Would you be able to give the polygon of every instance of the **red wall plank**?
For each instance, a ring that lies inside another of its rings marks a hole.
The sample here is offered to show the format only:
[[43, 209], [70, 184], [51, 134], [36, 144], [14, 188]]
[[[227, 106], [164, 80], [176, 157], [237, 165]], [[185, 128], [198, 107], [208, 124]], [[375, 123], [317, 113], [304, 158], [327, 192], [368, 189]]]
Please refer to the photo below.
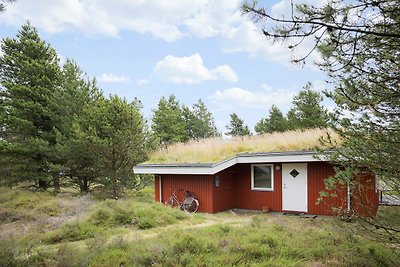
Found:
[[234, 183], [235, 187], [236, 208], [249, 209], [261, 210], [268, 209], [271, 211], [282, 211], [282, 177], [281, 170], [276, 170], [275, 166], [279, 165], [281, 168], [281, 164], [274, 164], [274, 191], [261, 191], [251, 190], [251, 164], [237, 164], [234, 169], [235, 171]]
[[359, 215], [371, 217], [375, 216], [379, 206], [379, 193], [375, 187], [376, 185], [375, 176], [370, 174], [365, 174], [363, 175], [359, 175], [355, 180], [355, 185], [352, 191], [351, 202], [351, 206], [354, 212]]
[[160, 187], [159, 189], [160, 181], [160, 177], [156, 175], [154, 180], [155, 182], [155, 200], [158, 202], [160, 202]]
[[[330, 164], [322, 162], [313, 162], [308, 164], [308, 213], [312, 214], [327, 215], [332, 215], [336, 214], [339, 210], [343, 211], [347, 210], [347, 185], [335, 185], [337, 186], [335, 190], [327, 190], [324, 181], [327, 178], [334, 175], [335, 173], [333, 168]], [[320, 191], [324, 191], [328, 193], [330, 197], [323, 197], [322, 201], [317, 205], [317, 201], [320, 197]]]
[[235, 208], [236, 205], [234, 191], [235, 187], [234, 180], [234, 172], [233, 168], [229, 168], [217, 174], [213, 177], [218, 176], [219, 178], [219, 187], [215, 187], [213, 183], [213, 212], [223, 211]]
[[213, 204], [212, 200], [213, 186], [213, 176], [209, 175], [162, 175], [162, 202], [165, 203], [167, 199], [171, 196], [174, 190], [176, 190], [176, 194], [179, 200], [183, 202], [185, 191], [190, 191], [194, 193], [200, 204], [199, 209], [200, 212], [213, 212]]
[[[175, 189], [178, 197], [182, 202], [186, 190], [194, 192], [200, 204], [199, 212], [216, 212], [236, 208], [260, 210], [267, 209], [271, 211], [282, 211], [282, 180], [281, 163], [274, 164], [274, 191], [261, 191], [251, 190], [251, 164], [238, 164], [216, 174], [219, 178], [219, 187], [214, 187], [214, 175], [162, 175], [162, 202], [164, 203]], [[334, 169], [329, 163], [319, 162], [310, 162], [308, 166], [308, 213], [312, 214], [329, 215], [334, 215], [339, 208], [343, 211], [347, 210], [347, 185], [337, 185], [336, 190], [326, 190], [324, 180], [334, 174]], [[365, 216], [375, 215], [379, 204], [378, 192], [375, 191], [375, 181], [373, 176], [367, 175], [359, 178], [362, 183], [368, 186], [366, 186], [354, 191], [351, 199], [354, 210], [358, 213]], [[155, 199], [159, 202], [159, 179], [156, 175], [155, 182]], [[317, 204], [321, 191], [326, 191], [331, 196], [323, 198], [322, 202]], [[362, 209], [369, 204], [371, 208], [367, 210]], [[276, 171], [276, 166], [281, 167]]]

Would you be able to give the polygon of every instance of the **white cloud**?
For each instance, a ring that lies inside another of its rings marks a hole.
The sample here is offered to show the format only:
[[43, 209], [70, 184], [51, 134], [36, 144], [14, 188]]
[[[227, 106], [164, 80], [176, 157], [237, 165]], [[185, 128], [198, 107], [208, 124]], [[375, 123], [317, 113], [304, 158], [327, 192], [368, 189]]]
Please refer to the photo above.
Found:
[[[307, 54], [313, 48], [313, 40], [309, 39], [304, 40], [301, 46], [300, 46], [293, 52], [288, 48], [290, 44], [286, 42], [277, 42], [273, 43], [269, 40], [261, 33], [261, 29], [248, 19], [244, 18], [243, 19], [242, 23], [228, 34], [224, 36], [222, 50], [227, 53], [247, 52], [251, 58], [259, 58], [270, 61], [278, 62], [288, 66], [293, 58], [299, 58]], [[308, 58], [309, 63], [317, 61], [320, 57], [318, 53], [312, 53]]]
[[239, 9], [241, 1], [239, 0], [219, 0], [215, 1], [203, 1], [203, 5], [199, 8], [198, 12], [184, 21], [185, 25], [189, 28], [192, 35], [197, 36], [203, 38], [227, 34], [234, 28], [237, 23], [240, 23], [241, 19], [241, 15]]
[[149, 83], [150, 82], [146, 79], [140, 79], [136, 80], [136, 85], [141, 86], [143, 86]]
[[98, 77], [97, 77], [100, 82], [109, 83], [119, 83], [128, 82], [130, 81], [129, 77], [125, 76], [120, 76], [110, 73], [103, 73]]
[[230, 82], [237, 82], [238, 80], [238, 78], [236, 74], [231, 68], [229, 65], [222, 65], [217, 67], [213, 70], [211, 70], [212, 75], [214, 80], [222, 80]]
[[[60, 0], [24, 1], [20, 0], [10, 4], [0, 17], [0, 22], [18, 27], [27, 20], [40, 29], [50, 33], [77, 30], [90, 35], [118, 36], [121, 31], [132, 31], [144, 34], [148, 34], [155, 38], [164, 40], [168, 42], [174, 42], [186, 36], [199, 38], [220, 37], [222, 41], [222, 50], [226, 52], [244, 52], [255, 58], [259, 58], [288, 64], [291, 54], [287, 47], [278, 43], [272, 44], [265, 39], [260, 30], [247, 16], [242, 16], [240, 9], [241, 0], [182, 0], [178, 1], [158, 0], [122, 0], [118, 1], [98, 0], [94, 1], [88, 0]], [[285, 14], [290, 7], [290, 0], [284, 0], [279, 2], [272, 7], [273, 14]], [[304, 55], [312, 46], [312, 39], [298, 50], [298, 55]], [[304, 0], [300, 2], [316, 2], [311, 0]]]
[[165, 81], [178, 84], [182, 83], [191, 84], [199, 84], [205, 81], [214, 80], [218, 80], [230, 82], [238, 82], [238, 77], [229, 65], [224, 65], [218, 66], [214, 69], [208, 69], [203, 63], [201, 56], [197, 53], [193, 54], [193, 55], [181, 57], [177, 57], [169, 55], [156, 63], [153, 72], [155, 76]]
[[228, 106], [232, 107], [236, 106], [249, 107], [269, 107], [274, 104], [280, 107], [286, 107], [290, 105], [292, 99], [296, 92], [295, 91], [281, 90], [272, 90], [269, 88], [257, 91], [252, 91], [244, 89], [237, 87], [233, 87], [221, 91], [219, 90], [215, 91], [210, 97], [210, 99], [225, 106]]
[[166, 0], [124, 0], [118, 1], [98, 0], [94, 1], [86, 0], [43, 0], [39, 1], [17, 1], [9, 5], [4, 13], [0, 17], [0, 21], [10, 25], [18, 26], [28, 20], [38, 27], [50, 33], [55, 33], [67, 30], [76, 29], [89, 34], [97, 34], [109, 36], [115, 36], [124, 30], [130, 30], [141, 33], [148, 33], [156, 38], [171, 42], [179, 39], [191, 32], [196, 36], [205, 37], [213, 36], [226, 29], [226, 23], [222, 23], [238, 5], [239, 1], [225, 0], [221, 1], [191, 0], [170, 1]]
[[272, 91], [272, 89], [273, 89], [271, 85], [264, 83], [263, 82], [260, 86], [260, 88], [264, 89], [266, 91]]

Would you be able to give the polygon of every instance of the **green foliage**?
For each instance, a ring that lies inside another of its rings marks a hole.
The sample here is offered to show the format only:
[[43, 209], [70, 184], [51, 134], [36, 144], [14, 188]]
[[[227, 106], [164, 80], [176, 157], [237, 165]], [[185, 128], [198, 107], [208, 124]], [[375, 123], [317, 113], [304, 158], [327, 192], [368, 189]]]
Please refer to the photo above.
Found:
[[345, 237], [342, 227], [338, 226], [331, 229], [332, 225], [322, 220], [315, 221], [316, 226], [310, 226], [311, 221], [300, 221], [296, 218], [291, 222], [284, 220], [271, 223], [266, 216], [255, 217], [254, 225], [243, 227], [229, 227], [222, 225], [218, 225], [203, 229], [180, 231], [173, 231], [152, 241], [147, 240], [137, 249], [131, 248], [138, 252], [133, 255], [132, 260], [135, 265], [170, 266], [191, 266], [250, 265], [273, 266], [290, 266], [309, 265], [316, 262], [327, 265], [335, 264], [344, 265], [355, 263], [367, 263], [367, 266], [379, 265], [386, 266], [395, 266], [399, 257], [392, 249], [375, 243], [363, 240], [352, 234], [347, 235], [348, 241], [344, 241]]
[[109, 99], [102, 98], [98, 100], [91, 106], [86, 106], [83, 112], [84, 116], [76, 117], [76, 131], [88, 145], [87, 149], [96, 156], [94, 165], [89, 165], [98, 176], [97, 181], [101, 183], [112, 190], [113, 197], [117, 197], [120, 193], [121, 189], [126, 186], [133, 187], [138, 186], [142, 180], [138, 177], [133, 175], [132, 170], [133, 166], [146, 159], [146, 135], [143, 117], [140, 112], [141, 105], [138, 99], [130, 103], [125, 99], [121, 99], [116, 96], [110, 96]]
[[189, 138], [195, 140], [207, 138], [221, 136], [217, 129], [215, 125], [214, 119], [211, 112], [209, 112], [203, 101], [199, 98], [198, 102], [193, 105], [191, 109], [187, 107], [183, 106], [183, 115], [185, 119], [187, 131]]
[[86, 219], [66, 224], [57, 229], [46, 234], [44, 240], [46, 243], [51, 244], [65, 242], [69, 242], [89, 239], [116, 229], [117, 227], [132, 226], [142, 230], [173, 224], [188, 217], [181, 210], [168, 208], [156, 203], [136, 202], [125, 200], [110, 200], [101, 201], [90, 215]]
[[29, 24], [23, 26], [15, 39], [5, 38], [1, 44], [2, 53], [0, 72], [0, 151], [2, 155], [0, 159], [0, 183], [13, 185], [19, 182], [35, 182], [38, 187], [45, 189], [52, 183], [56, 192], [63, 185], [72, 183], [79, 185], [81, 192], [88, 192], [91, 184], [99, 182], [112, 192], [113, 197], [117, 197], [123, 188], [133, 188], [145, 185], [148, 180], [148, 176], [133, 176], [132, 167], [146, 158], [150, 143], [144, 119], [140, 112], [141, 106], [140, 101], [129, 102], [116, 96], [104, 97], [94, 80], [90, 80], [73, 60], [67, 60], [61, 71], [56, 51], [51, 46], [40, 39], [36, 29]]
[[244, 121], [235, 113], [231, 113], [233, 114], [230, 114], [230, 124], [226, 126], [226, 127], [229, 131], [225, 133], [226, 135], [233, 136], [244, 136], [251, 135], [251, 133], [247, 125], [244, 125]]
[[270, 109], [268, 118], [262, 118], [255, 126], [255, 130], [257, 134], [271, 133], [276, 132], [283, 132], [289, 130], [289, 127], [287, 119], [282, 113], [279, 109], [279, 108], [274, 105], [272, 105], [271, 109]]
[[323, 99], [320, 93], [313, 90], [311, 83], [307, 83], [297, 96], [294, 97], [292, 102], [293, 106], [288, 112], [287, 116], [289, 127], [292, 129], [300, 129], [323, 128], [327, 128], [328, 114], [325, 108], [321, 104]]
[[63, 78], [62, 90], [58, 98], [64, 103], [59, 114], [62, 122], [62, 126], [60, 130], [57, 134], [57, 142], [58, 156], [62, 165], [61, 171], [70, 178], [70, 182], [79, 185], [81, 192], [87, 192], [91, 183], [95, 182], [98, 179], [101, 172], [99, 169], [100, 164], [98, 155], [90, 149], [91, 145], [90, 141], [81, 129], [85, 129], [79, 118], [86, 115], [84, 111], [94, 105], [98, 101], [103, 98], [101, 91], [97, 88], [96, 81], [90, 81], [75, 62], [71, 60], [67, 60], [64, 65], [62, 74]]
[[[351, 176], [347, 177], [348, 182], [352, 180], [355, 174], [363, 173], [367, 170], [379, 176], [383, 184], [388, 188], [399, 193], [400, 187], [400, 153], [398, 147], [400, 140], [400, 114], [399, 110], [400, 102], [400, 67], [399, 47], [400, 43], [400, 6], [398, 0], [358, 0], [354, 1], [329, 1], [320, 6], [306, 4], [292, 5], [291, 16], [284, 18], [271, 16], [265, 8], [258, 7], [257, 1], [245, 2], [242, 6], [244, 13], [249, 13], [254, 16], [254, 20], [261, 24], [265, 35], [275, 41], [283, 40], [290, 43], [289, 48], [295, 49], [304, 41], [311, 40], [315, 43], [313, 50], [318, 49], [323, 59], [317, 64], [329, 77], [328, 82], [334, 86], [333, 90], [325, 93], [338, 105], [331, 117], [333, 128], [339, 135], [342, 141], [340, 147], [329, 139], [323, 141], [327, 146], [336, 147], [337, 151], [328, 155], [334, 164], [341, 167], [336, 172], [339, 179], [351, 172]], [[312, 51], [305, 56], [294, 61], [302, 62]], [[399, 232], [397, 227], [393, 232]], [[387, 227], [383, 225], [377, 227]]]
[[75, 222], [64, 225], [60, 228], [45, 235], [44, 240], [46, 243], [51, 244], [63, 242], [70, 242], [75, 241], [82, 240], [95, 237], [95, 235], [100, 233], [104, 231], [104, 228], [85, 222]]
[[[191, 220], [185, 220], [184, 223], [173, 224], [189, 216], [176, 209], [167, 208], [157, 203], [142, 203], [129, 198], [125, 200], [114, 200], [98, 201], [93, 209], [89, 210], [82, 219], [69, 222], [44, 233], [42, 224], [23, 235], [17, 232], [15, 236], [5, 235], [0, 240], [0, 266], [113, 266], [117, 265], [132, 266], [247, 266], [251, 265], [268, 266], [330, 265], [359, 266], [397, 266], [400, 256], [386, 241], [380, 243], [367, 239], [355, 223], [347, 223], [331, 218], [302, 219], [297, 217], [292, 217], [264, 214], [254, 216], [252, 221], [248, 223], [248, 216], [244, 217], [245, 222], [240, 222], [240, 215], [225, 213], [214, 215], [202, 215], [205, 220], [218, 218], [221, 223], [200, 227], [192, 224]], [[0, 187], [0, 199], [3, 204], [18, 198], [12, 206], [29, 207], [24, 197], [19, 197], [16, 191], [25, 196], [25, 191], [13, 190], [12, 194]], [[388, 207], [378, 212], [394, 224], [399, 224], [398, 207]], [[38, 192], [39, 197], [62, 201], [61, 195], [52, 195], [45, 192]], [[143, 231], [149, 224], [155, 227], [152, 231]], [[38, 216], [43, 211], [36, 211]], [[145, 227], [140, 227], [140, 220]]]
[[16, 260], [17, 253], [15, 248], [16, 246], [15, 242], [16, 243], [13, 239], [9, 238], [1, 238], [0, 243], [0, 266], [13, 266]]
[[89, 262], [88, 266], [99, 267], [120, 266], [129, 266], [130, 260], [130, 253], [122, 248], [116, 247], [109, 247], [107, 248], [102, 250], [97, 253], [93, 254], [89, 261]]
[[170, 144], [176, 142], [184, 142], [188, 140], [188, 134], [186, 131], [186, 125], [182, 110], [179, 103], [174, 95], [170, 95], [168, 99], [162, 97], [159, 102], [156, 110], [153, 110], [154, 114], [152, 120], [152, 130], [159, 139], [161, 144], [165, 145]]
[[60, 214], [63, 210], [60, 204], [58, 199], [54, 198], [53, 194], [46, 192], [33, 192], [26, 190], [13, 190], [3, 186], [0, 190], [0, 222], [26, 221], [35, 218], [39, 219], [39, 217], [44, 216], [56, 216]]
[[211, 137], [221, 136], [215, 125], [214, 119], [212, 115], [208, 110], [203, 101], [200, 98], [191, 108], [186, 106], [181, 106], [179, 102], [173, 94], [167, 99], [163, 97], [159, 101], [157, 109], [153, 110], [154, 114], [152, 120], [152, 130], [155, 135], [163, 146], [178, 142], [185, 142], [189, 140], [196, 140]]
[[175, 209], [170, 209], [156, 203], [140, 203], [136, 202], [132, 203], [129, 201], [125, 201], [105, 200], [93, 213], [88, 220], [96, 226], [109, 227], [128, 225], [133, 225], [140, 229], [147, 229], [175, 223], [179, 220], [185, 219], [186, 215], [179, 210]]
[[321, 104], [323, 99], [321, 94], [313, 90], [312, 90], [312, 83], [307, 83], [301, 91], [293, 98], [292, 107], [288, 112], [286, 117], [274, 104], [270, 109], [268, 118], [262, 118], [255, 126], [255, 130], [257, 134], [271, 133], [276, 132], [282, 132], [290, 130], [302, 129], [325, 128], [328, 126], [328, 112]]
[[[58, 176], [53, 171], [54, 158], [55, 130], [59, 125], [56, 116], [59, 105], [56, 92], [60, 90], [61, 73], [56, 51], [48, 44], [41, 40], [36, 29], [28, 23], [22, 26], [15, 39], [8, 38], [2, 39], [1, 48], [3, 54], [0, 59], [0, 81], [1, 85], [0, 94], [0, 139], [1, 167], [4, 178], [9, 179], [11, 184], [17, 181], [33, 181], [38, 182], [38, 187], [45, 188]], [[13, 166], [9, 169], [2, 166]]]

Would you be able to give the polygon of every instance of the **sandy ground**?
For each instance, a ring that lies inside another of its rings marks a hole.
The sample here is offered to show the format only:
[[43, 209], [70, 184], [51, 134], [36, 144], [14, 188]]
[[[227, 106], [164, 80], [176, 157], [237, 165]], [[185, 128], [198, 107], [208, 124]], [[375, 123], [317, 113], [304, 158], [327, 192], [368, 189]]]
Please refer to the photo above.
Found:
[[70, 198], [62, 198], [59, 203], [60, 207], [63, 211], [60, 215], [56, 216], [42, 216], [29, 219], [21, 218], [9, 219], [10, 222], [0, 224], [0, 237], [14, 236], [23, 235], [34, 229], [37, 230], [38, 228], [41, 232], [45, 232], [56, 228], [63, 224], [71, 221], [80, 219], [87, 215], [87, 211], [96, 203], [89, 196], [83, 195], [82, 196]]

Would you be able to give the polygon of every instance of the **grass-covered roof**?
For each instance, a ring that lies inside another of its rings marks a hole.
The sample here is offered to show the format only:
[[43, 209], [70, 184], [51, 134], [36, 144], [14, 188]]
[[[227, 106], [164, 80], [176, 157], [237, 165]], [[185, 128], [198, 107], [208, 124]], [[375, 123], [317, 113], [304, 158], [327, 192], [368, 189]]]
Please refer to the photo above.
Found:
[[329, 134], [331, 138], [337, 141], [339, 140], [338, 136], [330, 129], [311, 129], [302, 131], [299, 130], [280, 133], [276, 133], [253, 136], [239, 137], [229, 139], [213, 138], [174, 144], [151, 154], [149, 160], [144, 164], [157, 163], [216, 163], [233, 157], [240, 153], [251, 152], [251, 153], [262, 152], [277, 152], [311, 150], [321, 147], [320, 138]]

